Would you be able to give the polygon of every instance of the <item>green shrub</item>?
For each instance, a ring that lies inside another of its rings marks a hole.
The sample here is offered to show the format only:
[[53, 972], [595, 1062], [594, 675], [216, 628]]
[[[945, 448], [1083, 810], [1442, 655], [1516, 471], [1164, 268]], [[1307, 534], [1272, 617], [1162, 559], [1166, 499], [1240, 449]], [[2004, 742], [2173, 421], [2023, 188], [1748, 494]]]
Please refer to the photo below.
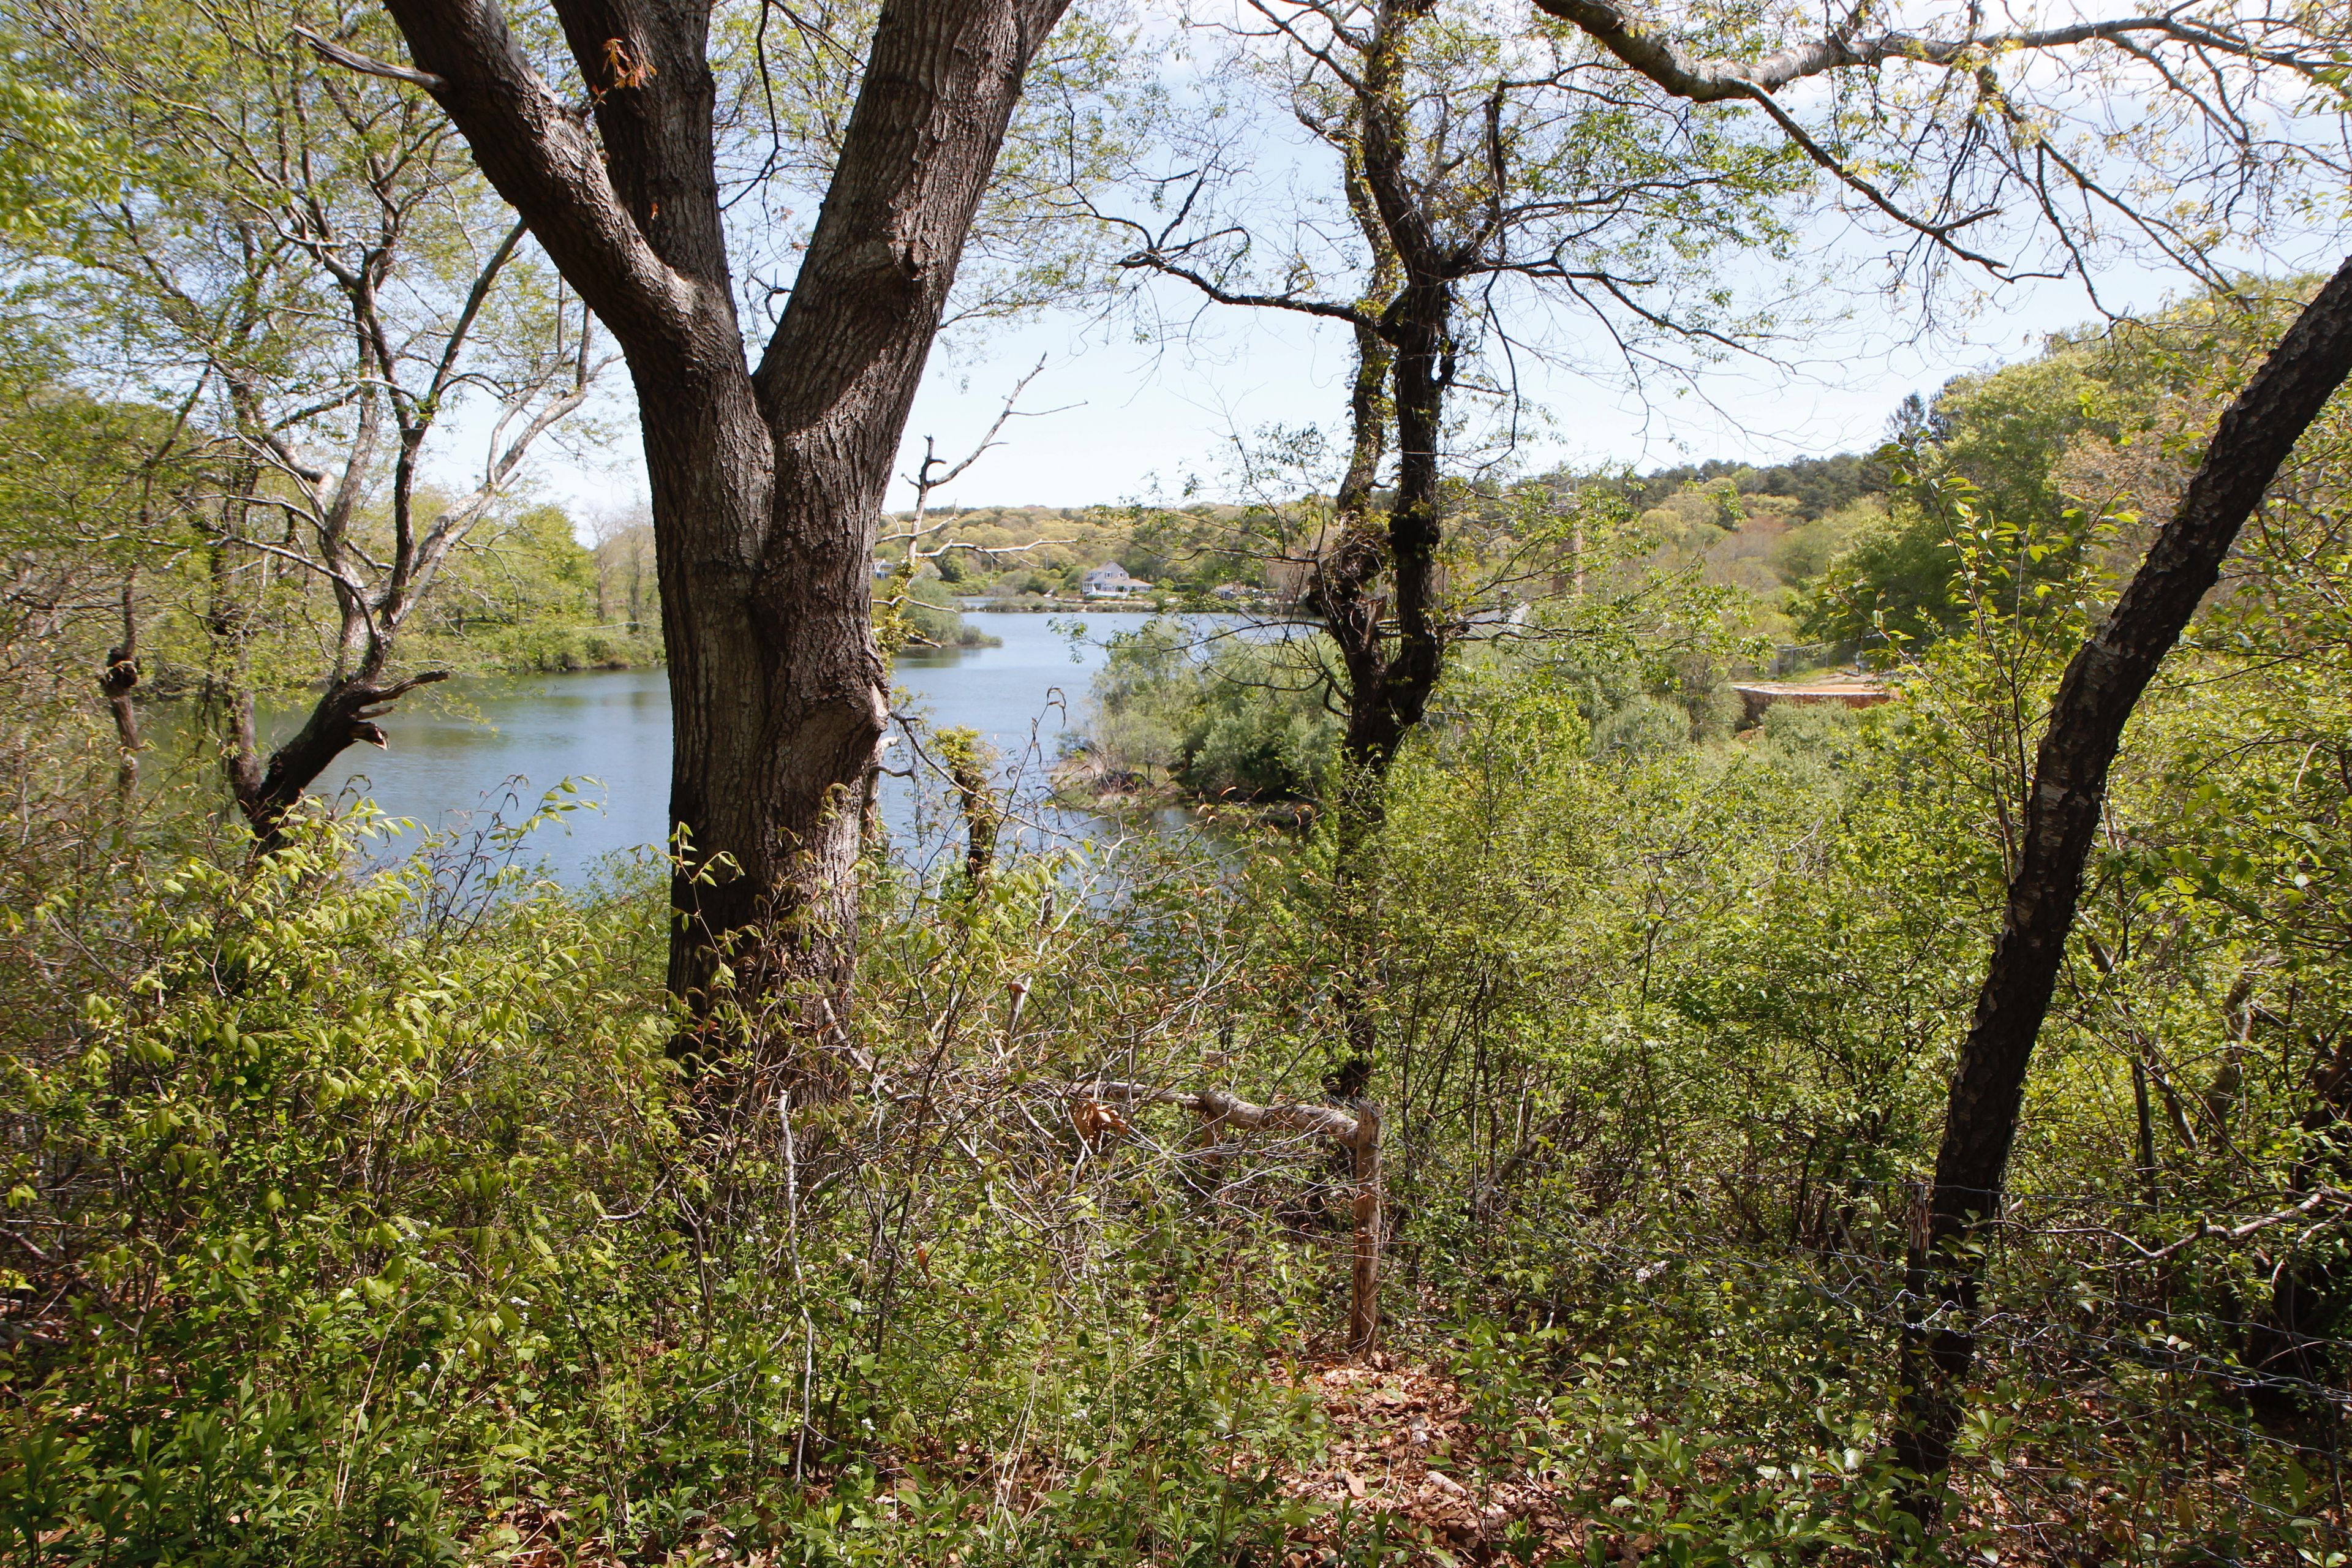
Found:
[[1203, 646], [1185, 623], [1163, 616], [1112, 639], [1105, 668], [1095, 678], [1086, 738], [1097, 775], [1119, 784], [1166, 778], [1203, 799], [1271, 802], [1317, 799], [1325, 787], [1339, 736], [1339, 722], [1327, 704], [1316, 651], [1305, 644], [1220, 638]]
[[[624, 868], [601, 895], [570, 895], [518, 869], [528, 841], [502, 828], [488, 863], [445, 845], [384, 873], [352, 875], [346, 827], [314, 822], [292, 847], [252, 865], [187, 858], [133, 883], [111, 926], [126, 967], [50, 1027], [17, 1037], [3, 1064], [18, 1133], [0, 1173], [12, 1233], [40, 1237], [16, 1277], [26, 1309], [0, 1359], [0, 1537], [34, 1562], [398, 1564], [494, 1559], [536, 1542], [654, 1561], [730, 1541], [803, 1563], [1237, 1561], [1278, 1541], [1293, 1511], [1273, 1497], [1270, 1466], [1316, 1441], [1312, 1413], [1264, 1375], [1290, 1320], [1263, 1270], [1279, 1238], [1198, 1232], [1186, 1199], [1149, 1165], [1079, 1160], [1077, 1143], [993, 1149], [966, 1100], [956, 1136], [991, 1151], [973, 1171], [919, 1118], [872, 1142], [856, 1109], [812, 1103], [792, 1118], [823, 1179], [797, 1175], [772, 1114], [745, 1126], [685, 1093], [662, 1049], [674, 1024], [657, 986], [663, 935], [657, 868]], [[947, 963], [997, 996], [1055, 878], [1014, 867], [946, 924], [919, 901], [884, 919], [871, 1005], [884, 1072], [937, 1069], [921, 976]], [[1033, 1016], [1151, 1005], [1142, 982], [1125, 994], [1082, 987], [1041, 999]], [[1055, 1246], [999, 1218], [1007, 1200], [1051, 1218]], [[63, 904], [32, 911], [28, 934], [65, 937]]]

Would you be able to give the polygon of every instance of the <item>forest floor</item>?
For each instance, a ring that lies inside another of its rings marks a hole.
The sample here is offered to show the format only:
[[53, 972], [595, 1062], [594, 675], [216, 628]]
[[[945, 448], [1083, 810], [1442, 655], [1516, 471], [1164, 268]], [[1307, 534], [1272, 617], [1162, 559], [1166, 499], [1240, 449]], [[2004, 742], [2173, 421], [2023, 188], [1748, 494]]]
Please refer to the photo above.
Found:
[[[1360, 1560], [1369, 1536], [1384, 1568], [1462, 1568], [1465, 1564], [1583, 1563], [1591, 1524], [1570, 1521], [1555, 1493], [1524, 1476], [1515, 1480], [1473, 1479], [1467, 1463], [1476, 1439], [1466, 1420], [1473, 1406], [1455, 1383], [1435, 1370], [1378, 1354], [1313, 1361], [1276, 1378], [1314, 1395], [1323, 1409], [1329, 1442], [1318, 1460], [1279, 1478], [1283, 1495], [1328, 1511], [1292, 1536], [1279, 1560], [1282, 1568], [1316, 1568]], [[526, 1507], [505, 1515], [496, 1534], [507, 1544], [492, 1557], [510, 1568], [620, 1568], [622, 1558], [594, 1552], [583, 1556], [562, 1544], [565, 1513]], [[781, 1560], [764, 1550], [739, 1557], [729, 1549], [725, 1531], [715, 1531], [673, 1562], [763, 1568]], [[1648, 1542], [1623, 1540], [1603, 1531], [1604, 1562], [1638, 1563]]]
[[[1318, 1395], [1329, 1425], [1330, 1443], [1319, 1464], [1285, 1479], [1286, 1494], [1331, 1510], [1323, 1528], [1331, 1537], [1362, 1534], [1369, 1516], [1389, 1515], [1382, 1535], [1403, 1550], [1387, 1562], [1433, 1563], [1583, 1560], [1583, 1529], [1572, 1525], [1555, 1493], [1526, 1475], [1514, 1480], [1472, 1479], [1466, 1463], [1475, 1439], [1467, 1424], [1472, 1405], [1454, 1382], [1429, 1367], [1398, 1363], [1382, 1352], [1368, 1358], [1311, 1363], [1301, 1371], [1298, 1381]], [[1297, 1542], [1284, 1568], [1302, 1568], [1339, 1560], [1335, 1549], [1321, 1539]]]

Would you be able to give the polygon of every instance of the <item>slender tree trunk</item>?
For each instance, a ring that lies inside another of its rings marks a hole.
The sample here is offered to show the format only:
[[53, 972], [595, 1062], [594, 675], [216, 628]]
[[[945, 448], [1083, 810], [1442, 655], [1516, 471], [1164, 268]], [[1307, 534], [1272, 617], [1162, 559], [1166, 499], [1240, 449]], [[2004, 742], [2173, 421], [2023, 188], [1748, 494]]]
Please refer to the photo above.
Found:
[[2131, 1067], [2136, 1123], [2137, 1173], [2141, 1183], [2143, 1200], [2152, 1213], [2158, 1205], [2160, 1190], [2154, 1142], [2152, 1110], [2147, 1066], [2142, 1055], [2136, 1054]]
[[1376, 986], [1377, 956], [1370, 930], [1370, 911], [1360, 905], [1371, 845], [1383, 817], [1386, 755], [1372, 755], [1358, 745], [1359, 716], [1378, 700], [1387, 666], [1382, 602], [1376, 590], [1389, 554], [1384, 531], [1373, 510], [1379, 468], [1386, 448], [1394, 352], [1373, 328], [1357, 326], [1357, 369], [1350, 397], [1351, 458], [1334, 499], [1333, 543], [1317, 555], [1308, 600], [1337, 647], [1347, 677], [1348, 721], [1334, 796], [1331, 935], [1342, 964], [1333, 997], [1345, 1053], [1325, 1086], [1339, 1100], [1359, 1099], [1368, 1091], [1377, 1041], [1377, 1018], [1370, 996]]
[[[1339, 902], [1336, 935], [1348, 958], [1335, 994], [1346, 1053], [1327, 1086], [1342, 1100], [1362, 1097], [1370, 1088], [1377, 1041], [1378, 943], [1369, 910], [1358, 905], [1374, 841], [1384, 823], [1387, 775], [1406, 736], [1421, 722], [1442, 669], [1443, 647], [1435, 618], [1441, 494], [1439, 440], [1450, 369], [1444, 349], [1453, 293], [1445, 281], [1410, 281], [1390, 310], [1381, 339], [1360, 328], [1359, 376], [1351, 408], [1357, 437], [1349, 483], [1361, 482], [1351, 507], [1349, 484], [1340, 489], [1341, 545], [1328, 568], [1318, 569], [1315, 601], [1348, 673], [1347, 712], [1335, 808], [1334, 894]], [[1394, 410], [1399, 458], [1397, 487], [1382, 525], [1367, 516], [1386, 414]], [[1380, 399], [1379, 370], [1384, 365], [1393, 390]]]
[[207, 670], [206, 696], [218, 732], [223, 777], [239, 807], [258, 791], [261, 773], [250, 681], [248, 642], [250, 616], [228, 542], [236, 535], [236, 516], [255, 478], [251, 465], [242, 465], [222, 506], [232, 514], [207, 551], [207, 595], [205, 622], [210, 644], [211, 667]]
[[2103, 626], [2074, 657], [2062, 680], [2036, 759], [2006, 912], [1952, 1083], [1941, 1147], [1908, 1271], [1901, 1363], [1903, 1391], [1893, 1451], [1922, 1481], [1915, 1510], [1924, 1521], [1940, 1512], [1940, 1478], [1948, 1466], [1960, 1413], [1959, 1394], [1976, 1349], [1971, 1331], [1984, 1274], [1984, 1253], [1968, 1245], [1983, 1221], [1998, 1212], [2032, 1048], [2050, 1004], [2120, 735], [2141, 693], [2218, 577], [2222, 561], [2290, 450], [2352, 368], [2352, 260], [2348, 260], [2299, 317], [2223, 416], [2175, 513]]
[[[1347, 175], [1349, 208], [1375, 258], [1374, 274], [1358, 329], [1358, 374], [1349, 405], [1354, 439], [1349, 469], [1338, 498], [1341, 543], [1328, 569], [1319, 567], [1314, 600], [1347, 670], [1347, 713], [1335, 803], [1334, 937], [1342, 955], [1335, 996], [1345, 1053], [1326, 1084], [1340, 1099], [1360, 1099], [1370, 1089], [1377, 1048], [1381, 958], [1374, 912], [1360, 902], [1374, 843], [1385, 821], [1387, 775], [1406, 734], [1421, 721], [1442, 666], [1442, 648], [1433, 617], [1440, 521], [1439, 440], [1451, 368], [1448, 353], [1454, 257], [1438, 245], [1409, 168], [1412, 129], [1402, 83], [1404, 33], [1429, 10], [1423, 0], [1382, 5], [1356, 101], [1357, 140]], [[1391, 419], [1398, 440], [1397, 487], [1383, 521], [1372, 521], [1372, 494]]]
[[[1340, 646], [1350, 680], [1342, 749], [1360, 814], [1371, 829], [1380, 824], [1380, 788], [1404, 737], [1422, 720], [1440, 670], [1442, 651], [1434, 619], [1441, 479], [1438, 447], [1446, 384], [1439, 368], [1451, 289], [1442, 283], [1411, 286], [1392, 316], [1403, 318], [1391, 353], [1399, 463], [1396, 489], [1381, 538], [1364, 540], [1349, 561], [1350, 595], [1318, 595], [1331, 605], [1324, 617]], [[1384, 568], [1391, 598], [1378, 597], [1376, 574]], [[1353, 533], [1375, 527], [1368, 518]]]
[[1357, 1121], [1355, 1136], [1349, 1143], [1355, 1190], [1351, 1203], [1352, 1237], [1350, 1279], [1349, 1349], [1359, 1354], [1370, 1352], [1378, 1336], [1381, 1261], [1386, 1221], [1381, 1159], [1381, 1123], [1378, 1107], [1359, 1098], [1350, 1104]]
[[117, 780], [118, 805], [127, 822], [134, 804], [140, 778], [139, 756], [142, 747], [138, 717], [132, 696], [142, 676], [137, 660], [136, 566], [127, 572], [121, 595], [122, 639], [109, 654], [99, 685], [107, 700], [117, 732], [119, 754]]
[[1379, 763], [1356, 742], [1360, 713], [1377, 701], [1386, 664], [1382, 602], [1376, 590], [1389, 554], [1381, 521], [1373, 515], [1379, 469], [1386, 449], [1390, 405], [1388, 382], [1396, 356], [1388, 343], [1370, 327], [1357, 327], [1357, 365], [1349, 404], [1351, 444], [1349, 463], [1335, 495], [1331, 542], [1317, 553], [1307, 601], [1337, 647], [1347, 676], [1349, 716], [1342, 753], [1343, 770], [1336, 802], [1342, 845], [1339, 858], [1343, 879], [1351, 871], [1378, 816]]
[[[1351, 211], [1378, 258], [1379, 318], [1370, 332], [1360, 328], [1360, 346], [1376, 332], [1388, 367], [1398, 456], [1396, 489], [1377, 549], [1393, 603], [1365, 603], [1373, 575], [1364, 573], [1357, 587], [1360, 626], [1349, 628], [1370, 645], [1367, 653], [1349, 659], [1350, 688], [1343, 753], [1367, 830], [1378, 827], [1384, 778], [1404, 736], [1421, 721], [1440, 671], [1443, 652], [1433, 618], [1441, 521], [1441, 442], [1445, 400], [1452, 378], [1451, 317], [1459, 258], [1443, 243], [1412, 173], [1412, 128], [1403, 77], [1405, 34], [1429, 10], [1427, 0], [1392, 0], [1380, 8], [1358, 98], [1359, 148], [1349, 190]], [[1355, 413], [1361, 447], [1360, 387]]]
[[[1343, 517], [1339, 568], [1318, 584], [1318, 601], [1348, 676], [1348, 728], [1340, 738], [1340, 775], [1336, 804], [1334, 871], [1336, 931], [1346, 968], [1333, 994], [1346, 1051], [1328, 1087], [1345, 1101], [1368, 1094], [1379, 1037], [1380, 943], [1372, 911], [1361, 904], [1373, 841], [1388, 818], [1388, 768], [1428, 708], [1444, 657], [1434, 619], [1440, 531], [1440, 469], [1436, 447], [1444, 416], [1444, 333], [1451, 307], [1450, 284], [1413, 282], [1399, 297], [1378, 356], [1357, 352], [1357, 459], [1367, 452], [1367, 363], [1388, 366], [1397, 427], [1397, 488], [1382, 528], [1363, 512]], [[1379, 463], [1379, 435], [1372, 435], [1360, 506], [1371, 504], [1371, 467]], [[1386, 410], [1371, 404], [1368, 427], [1378, 434]]]
[[1441, 440], [1445, 401], [1452, 376], [1450, 330], [1454, 287], [1448, 278], [1425, 274], [1411, 282], [1391, 313], [1396, 319], [1395, 401], [1399, 457], [1396, 496], [1389, 518], [1389, 549], [1395, 597], [1395, 644], [1377, 699], [1359, 731], [1356, 714], [1350, 713], [1351, 746], [1360, 744], [1383, 773], [1405, 736], [1422, 721], [1442, 670], [1443, 649], [1437, 625], [1438, 552], [1442, 538]]
[[965, 875], [965, 896], [977, 899], [992, 868], [1003, 814], [990, 772], [996, 758], [993, 749], [982, 741], [977, 731], [967, 727], [956, 727], [937, 732], [935, 740], [965, 824], [967, 842]]

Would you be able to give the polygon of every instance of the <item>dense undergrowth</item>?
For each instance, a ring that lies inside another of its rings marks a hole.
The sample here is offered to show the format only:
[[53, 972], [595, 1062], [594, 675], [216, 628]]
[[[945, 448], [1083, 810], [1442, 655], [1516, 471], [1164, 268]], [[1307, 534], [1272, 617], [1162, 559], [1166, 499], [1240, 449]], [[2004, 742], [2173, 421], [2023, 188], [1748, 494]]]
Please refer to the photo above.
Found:
[[[1312, 1098], [1330, 1057], [1333, 901], [1318, 841], [1245, 853], [1154, 845], [1011, 862], [981, 889], [875, 866], [856, 1052], [772, 1048], [764, 1068], [681, 1077], [667, 1058], [657, 867], [569, 892], [528, 874], [528, 835], [499, 828], [362, 875], [356, 825], [320, 823], [267, 862], [149, 829], [135, 874], [88, 875], [133, 846], [103, 824], [10, 873], [7, 1397], [0, 1522], [24, 1562], [1239, 1562], [1463, 1560], [1878, 1561], [1913, 1550], [1884, 1450], [1907, 1209], [1999, 889], [1999, 753], [1979, 746], [2003, 669], [1955, 647], [1901, 704], [1858, 721], [1795, 710], [1724, 747], [1596, 748], [1580, 683], [1534, 661], [1474, 671], [1398, 784], [1382, 871], [1349, 918], [1377, 927], [1393, 1235], [1385, 1354], [1444, 1368], [1473, 1405], [1447, 1466], [1468, 1485], [1538, 1482], [1571, 1524], [1546, 1534], [1511, 1519], [1468, 1541], [1369, 1503], [1312, 1503], [1288, 1485], [1328, 1436], [1299, 1369], [1339, 1354], [1346, 1274], [1328, 1154], [1273, 1141], [1204, 1148], [1165, 1110], [1110, 1130], [1073, 1119], [1071, 1089], [1105, 1076]], [[2189, 688], [2148, 726], [2116, 807], [2132, 832], [2103, 868], [2087, 922], [2108, 963], [2082, 968], [2042, 1058], [1950, 1532], [1929, 1550], [2020, 1560], [2322, 1562], [2341, 1545], [2329, 1399], [2245, 1375], [2273, 1266], [2326, 1272], [2336, 1232], [2154, 1250], [2313, 1183], [2310, 1057], [2333, 1049], [2331, 952], [2266, 928], [2284, 897], [2308, 931], [2315, 865], [2147, 844], [2196, 799], [2277, 787], [2277, 752], [2230, 740]], [[2148, 1168], [2134, 1159], [2133, 1061], [2194, 1119]]]
[[[2211, 402], [2193, 377], [2124, 442], [2113, 424], [2044, 447], [2125, 474], [2141, 500], [2010, 523], [1963, 473], [1913, 475], [1887, 524], [1939, 542], [1938, 637], [1888, 636], [1898, 699], [1858, 715], [1781, 706], [1737, 738], [1702, 726], [1684, 642], [1595, 629], [1601, 598], [1545, 605], [1457, 656], [1437, 709], [1391, 773], [1376, 851], [1340, 877], [1329, 830], [1024, 855], [873, 857], [854, 1014], [841, 1031], [787, 1008], [690, 1073], [667, 1056], [663, 865], [624, 863], [584, 889], [533, 875], [529, 824], [492, 825], [387, 865], [369, 819], [308, 820], [285, 852], [257, 859], [201, 784], [121, 792], [92, 702], [63, 679], [9, 684], [0, 935], [0, 1554], [24, 1563], [1229, 1563], [1515, 1562], [2342, 1563], [2352, 1091], [2352, 679], [2342, 421], [2315, 437], [2127, 731], [1987, 1259], [1977, 1359], [1944, 1524], [1923, 1538], [1887, 1454], [1907, 1257], [1951, 1071], [1998, 917], [2033, 737], [2059, 671], [2132, 563]], [[1177, 1109], [1099, 1104], [1105, 1079], [1313, 1100], [1368, 1019], [1386, 1148], [1389, 1266], [1380, 1358], [1448, 1401], [1373, 1431], [1371, 1394], [1334, 1422], [1347, 1300], [1346, 1173], [1329, 1148], [1269, 1135], [1207, 1140]], [[1301, 770], [1323, 753], [1296, 689], [1252, 703], [1158, 644], [1135, 644], [1131, 741], [1226, 765]], [[1286, 653], [1229, 655], [1262, 691]]]

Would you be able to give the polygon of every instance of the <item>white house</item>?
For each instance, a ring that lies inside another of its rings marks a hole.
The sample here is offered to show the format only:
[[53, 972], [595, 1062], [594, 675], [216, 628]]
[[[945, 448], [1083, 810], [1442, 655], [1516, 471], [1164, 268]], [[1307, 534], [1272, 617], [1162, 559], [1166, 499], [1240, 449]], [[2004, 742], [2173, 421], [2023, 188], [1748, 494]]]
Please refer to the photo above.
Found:
[[1114, 563], [1089, 569], [1081, 577], [1081, 592], [1086, 598], [1121, 598], [1150, 591], [1151, 584], [1129, 575], [1123, 566]]

